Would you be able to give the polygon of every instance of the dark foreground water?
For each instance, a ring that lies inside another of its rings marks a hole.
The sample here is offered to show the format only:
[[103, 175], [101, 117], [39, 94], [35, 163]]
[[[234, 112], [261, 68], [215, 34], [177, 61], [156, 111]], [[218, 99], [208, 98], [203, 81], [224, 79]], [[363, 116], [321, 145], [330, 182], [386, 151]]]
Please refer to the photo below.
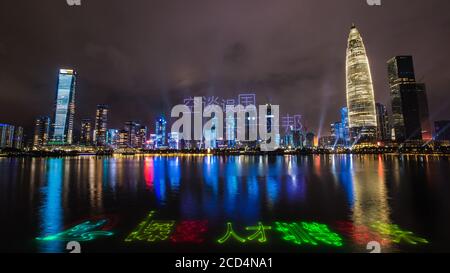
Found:
[[69, 241], [78, 241], [83, 252], [350, 252], [368, 252], [367, 244], [375, 240], [383, 252], [450, 252], [450, 169], [448, 158], [427, 156], [330, 155], [317, 156], [232, 156], [228, 157], [204, 156], [163, 157], [141, 156], [119, 157], [29, 158], [0, 158], [0, 252], [67, 252], [66, 247]]

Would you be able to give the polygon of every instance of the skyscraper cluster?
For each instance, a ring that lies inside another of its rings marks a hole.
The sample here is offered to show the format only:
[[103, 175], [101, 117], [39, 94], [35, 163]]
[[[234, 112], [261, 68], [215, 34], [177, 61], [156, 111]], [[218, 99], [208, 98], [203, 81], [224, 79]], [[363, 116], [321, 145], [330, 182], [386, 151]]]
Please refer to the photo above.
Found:
[[[375, 95], [369, 61], [362, 36], [354, 24], [351, 28], [348, 40], [346, 68], [346, 84], [347, 108], [341, 108], [341, 121], [333, 123], [331, 127], [331, 138], [327, 137], [322, 140], [323, 146], [342, 147], [348, 147], [363, 143], [385, 143], [394, 142], [401, 145], [405, 143], [421, 145], [432, 140], [432, 130], [429, 115], [428, 102], [425, 84], [417, 81], [414, 70], [413, 56], [397, 56], [390, 59], [387, 63], [387, 67], [392, 110], [391, 119], [388, 113], [388, 109], [385, 105], [375, 102]], [[446, 121], [436, 123], [436, 140], [446, 139], [447, 130]], [[349, 112], [346, 118], [345, 109]]]
[[[388, 84], [390, 92], [391, 108], [376, 101], [374, 87], [368, 54], [361, 34], [354, 24], [348, 36], [346, 56], [346, 106], [341, 108], [338, 121], [331, 123], [329, 136], [322, 136], [319, 140], [319, 146], [326, 148], [346, 148], [361, 144], [381, 145], [385, 143], [408, 144], [414, 143], [420, 145], [430, 142], [433, 138], [432, 126], [430, 122], [426, 85], [417, 80], [412, 56], [396, 56], [387, 61]], [[110, 106], [103, 104], [97, 104], [94, 118], [85, 118], [81, 120], [79, 138], [74, 137], [74, 121], [76, 106], [75, 101], [77, 74], [74, 69], [60, 69], [58, 73], [54, 109], [52, 117], [42, 116], [35, 118], [34, 135], [30, 143], [35, 151], [55, 147], [67, 147], [74, 146], [101, 149], [184, 149], [207, 148], [211, 149], [222, 148], [257, 148], [260, 143], [264, 143], [265, 139], [250, 140], [251, 128], [258, 124], [258, 119], [246, 111], [244, 116], [237, 115], [225, 116], [220, 121], [215, 115], [211, 121], [213, 126], [204, 132], [205, 141], [185, 141], [179, 132], [169, 132], [167, 119], [162, 115], [155, 119], [154, 133], [150, 134], [147, 126], [138, 121], [126, 121], [121, 129], [108, 128]], [[301, 123], [302, 115], [287, 115], [281, 119], [283, 131], [276, 135], [277, 146], [287, 149], [311, 148], [315, 146], [316, 140], [315, 134], [307, 130]], [[0, 123], [0, 149], [22, 149], [24, 145], [24, 132], [23, 127]], [[212, 105], [220, 105], [225, 111], [228, 107], [256, 105], [256, 94], [240, 94], [237, 99], [221, 99], [217, 97], [203, 98], [203, 106]], [[434, 123], [434, 139], [438, 141], [450, 141], [450, 120], [441, 120]], [[265, 117], [269, 131], [274, 121], [272, 107], [269, 103]], [[219, 123], [224, 124], [227, 139], [219, 137], [217, 133]], [[189, 98], [184, 102], [191, 110], [195, 98]], [[245, 140], [236, 141], [238, 132], [245, 132]], [[246, 128], [236, 128], [242, 125]]]
[[0, 149], [14, 149], [18, 150], [22, 149], [24, 144], [23, 141], [24, 136], [23, 127], [6, 124], [0, 124]]

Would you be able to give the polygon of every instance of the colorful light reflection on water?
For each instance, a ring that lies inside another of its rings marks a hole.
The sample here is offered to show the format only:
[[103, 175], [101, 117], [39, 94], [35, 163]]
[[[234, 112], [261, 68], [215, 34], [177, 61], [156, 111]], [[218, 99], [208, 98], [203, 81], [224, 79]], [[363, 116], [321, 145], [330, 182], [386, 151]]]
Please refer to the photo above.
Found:
[[[97, 251], [160, 251], [158, 247], [123, 245], [125, 237], [132, 232], [151, 210], [157, 210], [161, 222], [153, 222], [154, 228], [170, 228], [177, 232], [178, 224], [184, 223], [185, 228], [178, 228], [178, 236], [165, 232], [164, 240], [175, 242], [192, 241], [205, 245], [204, 250], [221, 251], [217, 243], [230, 223], [245, 241], [249, 240], [248, 228], [259, 234], [252, 239], [267, 242], [265, 251], [296, 251], [271, 238], [268, 234], [287, 227], [277, 223], [298, 223], [293, 230], [297, 232], [307, 223], [319, 223], [325, 225], [343, 239], [343, 249], [347, 252], [365, 252], [364, 241], [380, 239], [385, 251], [448, 251], [450, 220], [449, 184], [450, 178], [448, 158], [379, 156], [319, 155], [313, 156], [242, 156], [164, 157], [160, 156], [112, 157], [84, 157], [41, 159], [0, 159], [0, 193], [1, 217], [5, 223], [1, 228], [2, 233], [15, 235], [3, 239], [2, 247], [14, 246], [17, 250], [31, 252], [64, 252], [65, 244], [58, 240], [30, 243], [37, 237], [50, 238], [71, 228], [70, 224], [101, 215], [114, 214], [119, 220], [113, 236], [104, 236], [89, 243], [88, 248]], [[189, 232], [194, 227], [204, 231], [201, 237], [190, 237]], [[166, 251], [178, 251], [172, 244]], [[229, 252], [235, 245], [224, 244]], [[299, 240], [313, 241], [310, 235]], [[261, 249], [249, 247], [248, 251], [257, 251]]]

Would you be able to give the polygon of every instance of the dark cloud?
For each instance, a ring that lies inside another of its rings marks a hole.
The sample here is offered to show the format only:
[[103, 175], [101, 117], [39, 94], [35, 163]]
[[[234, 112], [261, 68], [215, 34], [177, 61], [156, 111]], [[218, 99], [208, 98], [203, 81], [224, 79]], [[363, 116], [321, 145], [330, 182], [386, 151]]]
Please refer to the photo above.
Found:
[[120, 127], [125, 120], [134, 119], [143, 121], [153, 128], [153, 118], [164, 111], [168, 115], [172, 105], [182, 102], [183, 98], [198, 95], [212, 95], [229, 98], [245, 92], [256, 92], [259, 104], [268, 102], [280, 104], [282, 113], [302, 114], [309, 127], [319, 132], [327, 132], [329, 124], [339, 118], [339, 108], [345, 105], [345, 52], [348, 32], [353, 21], [359, 28], [365, 41], [371, 64], [377, 101], [389, 104], [389, 93], [387, 83], [386, 61], [394, 55], [409, 54], [414, 55], [417, 75], [427, 83], [432, 119], [449, 119], [450, 57], [447, 50], [450, 40], [450, 2], [439, 0], [404, 0], [382, 1], [382, 7], [369, 7], [364, 0], [278, 0], [215, 1], [203, 0], [176, 0], [166, 1], [136, 0], [132, 1], [110, 0], [82, 0], [82, 7], [68, 7], [64, 0], [26, 1], [1, 1], [0, 7], [0, 121], [31, 127], [34, 116], [51, 113], [58, 67], [75, 67], [79, 73], [77, 93], [77, 119], [94, 116], [96, 103], [111, 104], [111, 126]]

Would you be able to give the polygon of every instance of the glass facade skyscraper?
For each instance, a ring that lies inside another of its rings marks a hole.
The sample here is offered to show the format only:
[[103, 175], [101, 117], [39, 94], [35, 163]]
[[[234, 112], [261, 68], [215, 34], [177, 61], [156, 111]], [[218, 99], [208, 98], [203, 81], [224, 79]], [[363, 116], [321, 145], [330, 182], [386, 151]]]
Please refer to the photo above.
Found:
[[58, 78], [54, 117], [54, 121], [52, 131], [52, 140], [51, 144], [58, 145], [63, 145], [72, 144], [73, 140], [73, 127], [75, 111], [75, 96], [76, 76], [76, 72], [71, 69], [60, 69]]
[[19, 126], [16, 126], [14, 132], [14, 139], [13, 148], [18, 149], [16, 150], [21, 150], [24, 146], [24, 131], [23, 127]]
[[117, 129], [108, 129], [107, 132], [107, 136], [106, 140], [107, 144], [110, 148], [117, 148], [119, 141], [119, 130]]
[[148, 130], [147, 126], [141, 125], [140, 125], [137, 130], [136, 137], [136, 147], [139, 148], [145, 148], [148, 136]]
[[138, 129], [140, 125], [137, 122], [133, 121], [129, 121], [125, 122], [124, 130], [128, 133], [126, 135], [127, 137], [126, 144], [128, 148], [137, 148], [137, 141]]
[[92, 144], [92, 123], [90, 119], [83, 119], [81, 123], [81, 129], [80, 140], [80, 144], [83, 145], [87, 146]]
[[390, 134], [390, 130], [388, 114], [386, 106], [380, 103], [376, 103], [377, 123], [377, 140], [381, 140], [385, 141], [391, 139]]
[[349, 125], [351, 138], [355, 140], [375, 140], [377, 125], [376, 117], [374, 93], [373, 83], [371, 73], [369, 62], [363, 40], [357, 28], [353, 25], [349, 34], [347, 51], [346, 66], [346, 87]]
[[346, 107], [342, 107], [340, 111], [341, 116], [341, 120], [342, 126], [341, 124], [342, 130], [344, 146], [348, 146], [350, 137], [349, 134], [349, 129], [348, 112], [348, 108]]
[[156, 123], [156, 127], [155, 129], [157, 140], [155, 144], [156, 149], [157, 148], [160, 148], [166, 146], [166, 125], [167, 123], [164, 117], [160, 116], [162, 117], [157, 118]]
[[109, 107], [106, 105], [97, 105], [96, 116], [95, 121], [95, 125], [93, 139], [96, 146], [105, 146], [106, 144], [107, 124]]
[[0, 124], [0, 149], [5, 148], [12, 148], [14, 143], [14, 136], [15, 126], [7, 124]]
[[33, 144], [33, 149], [38, 149], [46, 145], [50, 139], [50, 126], [51, 120], [50, 122], [50, 117], [44, 116], [36, 118], [35, 123], [34, 135]]
[[425, 84], [416, 82], [413, 60], [412, 56], [396, 56], [388, 61], [388, 75], [391, 94], [392, 106], [394, 137], [396, 141], [415, 140], [431, 140], [431, 125], [429, 120], [428, 103]]

